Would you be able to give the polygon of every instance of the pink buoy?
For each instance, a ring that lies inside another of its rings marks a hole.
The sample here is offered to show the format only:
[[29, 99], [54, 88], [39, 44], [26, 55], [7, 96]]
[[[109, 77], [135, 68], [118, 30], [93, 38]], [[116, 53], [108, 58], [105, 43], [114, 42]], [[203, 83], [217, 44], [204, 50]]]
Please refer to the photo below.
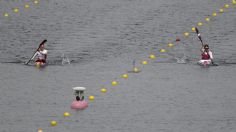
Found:
[[79, 110], [82, 109], [80, 110], [84, 109], [88, 107], [88, 103], [86, 101], [82, 100], [83, 101], [78, 101], [74, 100], [71, 104], [71, 109], [75, 109]]

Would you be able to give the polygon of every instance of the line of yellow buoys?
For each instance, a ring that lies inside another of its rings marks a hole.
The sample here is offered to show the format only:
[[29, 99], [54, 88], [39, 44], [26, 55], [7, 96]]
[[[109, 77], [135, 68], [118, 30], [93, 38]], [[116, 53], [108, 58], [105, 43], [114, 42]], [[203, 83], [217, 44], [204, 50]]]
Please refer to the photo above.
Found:
[[[3, 13], [3, 17], [8, 18], [11, 16], [11, 13], [15, 13], [15, 14], [20, 13], [20, 8], [18, 7], [14, 7], [13, 9], [12, 7], [12, 12], [10, 13], [11, 12], [5, 12]], [[29, 9], [30, 7], [30, 3], [24, 3], [24, 9]], [[38, 0], [33, 0], [33, 4], [36, 5], [38, 5], [40, 1]]]

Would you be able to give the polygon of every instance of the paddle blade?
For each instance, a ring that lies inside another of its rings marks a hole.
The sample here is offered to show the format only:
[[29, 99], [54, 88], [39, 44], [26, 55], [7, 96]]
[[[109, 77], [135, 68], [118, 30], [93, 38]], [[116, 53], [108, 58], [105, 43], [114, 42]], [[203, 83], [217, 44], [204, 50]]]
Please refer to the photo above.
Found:
[[44, 43], [48, 41], [46, 39], [41, 42]]
[[212, 66], [218, 66], [218, 64], [217, 64], [212, 61]]
[[195, 30], [198, 36], [198, 37], [202, 44], [203, 44], [203, 42], [201, 36], [197, 27], [195, 27]]
[[198, 35], [199, 33], [199, 29], [198, 31], [197, 27], [195, 27], [195, 30]]
[[197, 28], [196, 26], [195, 29], [195, 30], [199, 38], [201, 38], [201, 36], [198, 29]]
[[48, 41], [46, 39], [44, 40], [40, 43], [39, 47]]

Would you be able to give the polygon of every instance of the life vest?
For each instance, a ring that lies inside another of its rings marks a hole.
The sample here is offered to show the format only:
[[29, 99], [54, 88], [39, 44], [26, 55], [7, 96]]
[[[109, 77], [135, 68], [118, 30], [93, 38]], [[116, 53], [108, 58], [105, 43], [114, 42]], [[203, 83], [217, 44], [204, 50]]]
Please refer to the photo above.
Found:
[[46, 63], [46, 60], [44, 59], [38, 59], [34, 62], [45, 63]]
[[203, 52], [201, 56], [202, 56], [202, 60], [209, 60], [210, 58], [210, 56], [208, 52]]

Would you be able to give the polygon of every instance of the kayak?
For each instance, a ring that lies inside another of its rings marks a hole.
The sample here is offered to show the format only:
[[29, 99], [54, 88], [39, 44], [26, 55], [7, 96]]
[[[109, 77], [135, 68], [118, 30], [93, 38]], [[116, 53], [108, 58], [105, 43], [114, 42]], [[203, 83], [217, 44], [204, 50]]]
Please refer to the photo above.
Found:
[[198, 63], [199, 65], [206, 66], [210, 65], [212, 62], [211, 60], [199, 60]]
[[199, 65], [204, 67], [213, 66], [217, 66], [219, 65], [214, 63], [210, 60], [199, 60], [198, 63]]

